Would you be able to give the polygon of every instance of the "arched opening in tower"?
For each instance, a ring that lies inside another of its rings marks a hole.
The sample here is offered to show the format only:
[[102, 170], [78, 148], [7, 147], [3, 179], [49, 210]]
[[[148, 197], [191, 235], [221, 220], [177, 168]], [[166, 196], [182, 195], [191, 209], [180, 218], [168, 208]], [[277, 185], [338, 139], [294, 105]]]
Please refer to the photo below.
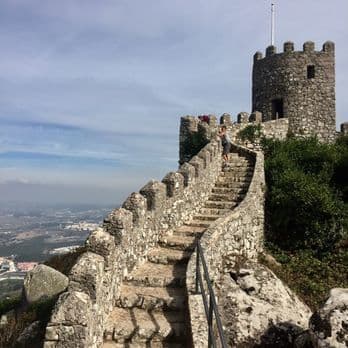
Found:
[[284, 113], [283, 100], [282, 98], [272, 99], [272, 120], [279, 119], [277, 118], [282, 118], [284, 117]]

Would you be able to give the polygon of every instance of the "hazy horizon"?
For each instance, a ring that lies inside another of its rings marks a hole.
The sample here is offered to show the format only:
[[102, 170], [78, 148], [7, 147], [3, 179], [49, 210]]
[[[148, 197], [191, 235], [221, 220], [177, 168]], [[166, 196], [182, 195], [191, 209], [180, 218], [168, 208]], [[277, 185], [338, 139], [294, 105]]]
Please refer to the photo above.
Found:
[[[1, 92], [0, 97], [0, 202], [58, 203], [75, 204], [119, 204], [133, 191], [137, 191], [152, 178], [160, 180], [168, 172], [177, 169], [179, 128], [180, 116], [188, 115], [231, 113], [234, 119], [239, 112], [251, 110], [251, 74], [253, 53], [264, 50], [269, 45], [270, 29], [270, 1], [217, 0], [213, 2], [201, 0], [166, 2], [152, 0], [146, 1], [79, 0], [73, 1], [3, 0], [0, 4], [2, 63], [0, 67]], [[304, 42], [310, 40], [315, 42], [316, 50], [321, 50], [324, 41], [331, 40], [336, 43], [336, 92], [337, 126], [347, 120], [348, 60], [348, 2], [344, 0], [319, 0], [295, 1], [277, 0], [276, 5], [276, 45], [280, 53], [284, 41], [293, 40], [296, 50], [301, 50]]]

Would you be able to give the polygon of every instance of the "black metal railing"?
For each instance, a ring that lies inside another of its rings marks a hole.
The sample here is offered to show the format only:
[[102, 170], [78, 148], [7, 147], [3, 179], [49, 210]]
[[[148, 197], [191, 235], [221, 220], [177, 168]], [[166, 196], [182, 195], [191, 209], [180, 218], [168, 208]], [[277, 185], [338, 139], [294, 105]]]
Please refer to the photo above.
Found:
[[[197, 239], [196, 246], [196, 280], [195, 289], [196, 293], [201, 293], [202, 295], [205, 312], [208, 325], [208, 348], [212, 347], [217, 348], [217, 339], [215, 336], [213, 328], [213, 316], [215, 316], [215, 320], [220, 340], [220, 344], [219, 347], [228, 348], [224, 335], [220, 317], [219, 314], [214, 292], [209, 276], [208, 270], [201, 245], [199, 239]], [[208, 294], [206, 293], [200, 266], [201, 263], [202, 265], [204, 275], [204, 279], [207, 285]]]

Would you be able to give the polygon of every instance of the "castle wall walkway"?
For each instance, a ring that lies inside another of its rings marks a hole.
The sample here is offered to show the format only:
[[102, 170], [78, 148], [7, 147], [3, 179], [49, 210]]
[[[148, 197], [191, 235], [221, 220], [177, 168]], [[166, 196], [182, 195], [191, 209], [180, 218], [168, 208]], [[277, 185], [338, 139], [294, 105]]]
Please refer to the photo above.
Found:
[[47, 326], [44, 347], [49, 348], [53, 347], [58, 348], [99, 347], [102, 343], [106, 320], [119, 295], [123, 279], [132, 270], [136, 263], [146, 260], [148, 251], [155, 246], [163, 233], [176, 228], [192, 217], [207, 198], [221, 169], [221, 145], [219, 141], [214, 139], [206, 145], [189, 161], [180, 166], [178, 171], [168, 173], [161, 182], [152, 180], [139, 191], [130, 195], [119, 209], [114, 210], [105, 220], [103, 227], [91, 233], [86, 242], [87, 251], [80, 256], [70, 273], [68, 290], [60, 295]]
[[[205, 232], [201, 239], [201, 243], [214, 289], [216, 295], [218, 293], [221, 277], [238, 263], [242, 259], [257, 260], [257, 256], [263, 249], [264, 223], [264, 203], [265, 191], [264, 158], [262, 152], [256, 152], [238, 145], [234, 144], [232, 150], [247, 158], [254, 163], [254, 173], [247, 193], [243, 201], [229, 214], [215, 221]], [[208, 335], [207, 322], [205, 317], [203, 304], [201, 295], [195, 293], [196, 253], [191, 256], [188, 266], [187, 273], [187, 287], [189, 294], [189, 303], [193, 341], [195, 347], [204, 347], [208, 346], [207, 341]]]

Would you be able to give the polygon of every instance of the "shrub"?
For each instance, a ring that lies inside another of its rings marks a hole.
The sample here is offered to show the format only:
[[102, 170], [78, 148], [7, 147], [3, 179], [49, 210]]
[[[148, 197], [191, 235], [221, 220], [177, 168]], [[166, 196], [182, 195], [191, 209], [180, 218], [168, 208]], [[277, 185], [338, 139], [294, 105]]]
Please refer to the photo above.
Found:
[[[278, 268], [272, 264], [267, 264], [282, 279], [314, 310], [327, 298], [330, 289], [336, 287], [348, 287], [347, 214], [348, 202], [347, 198], [348, 186], [348, 137], [340, 137], [335, 144], [321, 144], [315, 138], [309, 139], [300, 139], [292, 137], [284, 141], [261, 139], [265, 155], [265, 169], [267, 186], [266, 211], [267, 224], [266, 233], [266, 247], [282, 266]], [[266, 262], [266, 258], [259, 261]]]
[[334, 177], [342, 157], [336, 145], [320, 144], [315, 138], [307, 139], [291, 138], [285, 141], [274, 141], [266, 140], [262, 143], [265, 153], [265, 168], [268, 191], [266, 202], [269, 224], [268, 239], [285, 250], [293, 250], [311, 248], [319, 254], [331, 250], [338, 241], [344, 236], [344, 222], [346, 218], [346, 210], [342, 195], [334, 184]]
[[[282, 267], [275, 268], [270, 264], [265, 264], [270, 268], [297, 293], [312, 310], [316, 310], [327, 298], [330, 289], [336, 287], [340, 287], [344, 288], [348, 287], [348, 251], [334, 252], [323, 255], [322, 259], [318, 259], [312, 250], [300, 250], [294, 253], [290, 254], [281, 250], [277, 246], [268, 244], [269, 249], [278, 262], [282, 263]], [[264, 264], [266, 260], [261, 260]]]
[[259, 124], [257, 125], [248, 125], [244, 128], [238, 132], [237, 137], [243, 141], [245, 141], [247, 140], [252, 143], [257, 139], [261, 137], [261, 125]]

